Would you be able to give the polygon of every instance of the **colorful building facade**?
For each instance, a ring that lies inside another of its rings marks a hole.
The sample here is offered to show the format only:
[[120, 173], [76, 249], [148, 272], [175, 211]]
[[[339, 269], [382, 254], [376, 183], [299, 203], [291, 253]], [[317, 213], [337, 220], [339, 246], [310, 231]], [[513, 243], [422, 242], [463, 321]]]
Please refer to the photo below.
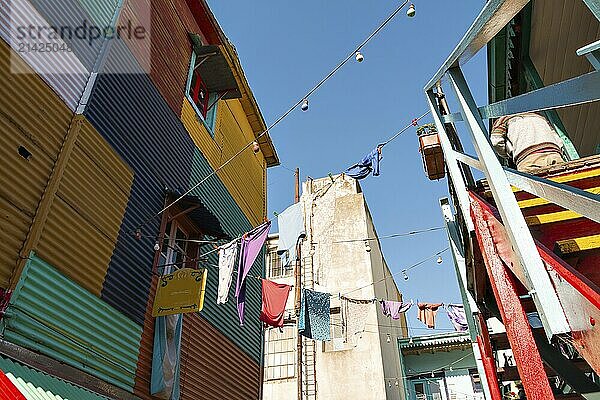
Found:
[[[209, 268], [203, 312], [184, 315], [180, 353], [181, 399], [259, 398], [261, 387], [262, 331], [258, 318], [261, 303], [259, 282], [248, 282], [246, 324], [240, 328], [234, 301], [216, 306], [218, 274], [216, 255], [211, 244], [192, 241], [235, 238], [262, 222], [266, 216], [266, 169], [280, 162], [268, 135], [261, 135], [266, 126], [235, 51], [204, 1], [166, 0], [131, 2], [107, 1], [13, 1], [0, 17], [0, 127], [0, 215], [0, 291], [2, 295], [1, 350], [2, 371], [18, 376], [11, 366], [25, 364], [37, 370], [85, 389], [95, 395], [118, 399], [138, 398], [149, 399], [154, 331], [152, 308], [160, 266], [178, 262], [180, 266]], [[102, 35], [95, 39], [65, 35], [53, 40], [68, 51], [57, 51], [45, 58], [23, 50], [32, 44], [18, 35], [20, 26], [49, 27], [105, 27], [135, 27], [143, 38]], [[260, 146], [256, 153], [249, 147], [221, 170], [220, 166], [253, 140]], [[253, 266], [262, 273], [265, 265], [261, 259]], [[176, 205], [161, 211], [184, 194]]]

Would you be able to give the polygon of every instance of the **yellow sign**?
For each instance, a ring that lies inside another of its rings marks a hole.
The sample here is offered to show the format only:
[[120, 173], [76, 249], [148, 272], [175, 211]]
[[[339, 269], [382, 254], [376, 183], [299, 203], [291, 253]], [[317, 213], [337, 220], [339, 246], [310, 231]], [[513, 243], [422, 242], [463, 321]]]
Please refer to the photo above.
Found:
[[207, 269], [203, 269], [197, 270], [189, 268], [183, 268], [171, 274], [162, 276], [159, 279], [157, 290], [153, 307], [153, 317], [194, 312], [202, 310], [203, 306], [207, 276]]

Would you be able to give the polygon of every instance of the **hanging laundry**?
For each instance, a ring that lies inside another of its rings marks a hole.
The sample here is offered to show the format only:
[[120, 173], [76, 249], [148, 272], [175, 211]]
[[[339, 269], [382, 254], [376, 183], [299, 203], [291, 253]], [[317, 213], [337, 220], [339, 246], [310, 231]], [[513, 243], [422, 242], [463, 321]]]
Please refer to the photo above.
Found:
[[292, 287], [288, 285], [276, 283], [265, 279], [261, 279], [262, 283], [262, 308], [260, 316], [260, 320], [269, 325], [275, 327], [283, 327], [284, 323], [284, 314], [288, 297]]
[[348, 168], [345, 172], [347, 175], [359, 180], [365, 178], [372, 172], [374, 176], [380, 176], [380, 164], [382, 157], [381, 151], [382, 145], [379, 145], [374, 149], [367, 155], [358, 163]]
[[422, 322], [429, 328], [435, 328], [435, 320], [438, 308], [444, 304], [442, 303], [418, 303], [418, 314], [417, 318]]
[[330, 341], [330, 293], [325, 293], [317, 292], [310, 289], [303, 289], [302, 293], [300, 313], [298, 317], [298, 332], [305, 337], [323, 341]]
[[364, 332], [367, 318], [374, 300], [361, 300], [353, 299], [342, 296], [341, 298], [342, 302], [342, 328], [344, 336], [344, 342], [354, 344], [355, 347], [363, 332]]
[[446, 308], [448, 316], [456, 331], [463, 332], [468, 330], [468, 325], [464, 308], [464, 306], [460, 304], [448, 304]]
[[155, 318], [155, 326], [152, 363], [151, 383], [150, 394], [157, 398], [167, 400], [178, 400], [180, 396], [180, 360], [181, 338], [183, 319], [183, 314], [178, 314], [160, 317]]
[[291, 263], [296, 261], [296, 246], [300, 238], [305, 236], [304, 214], [303, 211], [302, 203], [295, 203], [278, 215], [279, 238], [278, 243], [277, 252], [281, 257], [283, 267], [287, 266]]
[[228, 295], [232, 279], [235, 261], [236, 261], [238, 250], [238, 240], [236, 239], [229, 243], [220, 247], [219, 250], [219, 260], [218, 264], [219, 272], [219, 278], [218, 289], [217, 304], [222, 304], [226, 303], [228, 299]]
[[241, 238], [240, 255], [238, 266], [238, 271], [236, 283], [236, 290], [235, 295], [237, 299], [237, 306], [240, 325], [243, 325], [245, 304], [246, 286], [246, 278], [249, 272], [264, 244], [268, 235], [272, 221], [267, 221], [247, 233]]
[[390, 317], [394, 320], [400, 319], [402, 313], [404, 313], [410, 309], [413, 305], [412, 301], [408, 303], [399, 302], [395, 301], [381, 300], [380, 302], [382, 311], [385, 316]]
[[[181, 339], [183, 320], [183, 314], [175, 314], [166, 316], [156, 317], [155, 322], [150, 389], [150, 394], [157, 398], [167, 400], [178, 400], [180, 396], [180, 361]], [[172, 267], [167, 266], [163, 272], [163, 275], [168, 275], [172, 273]]]

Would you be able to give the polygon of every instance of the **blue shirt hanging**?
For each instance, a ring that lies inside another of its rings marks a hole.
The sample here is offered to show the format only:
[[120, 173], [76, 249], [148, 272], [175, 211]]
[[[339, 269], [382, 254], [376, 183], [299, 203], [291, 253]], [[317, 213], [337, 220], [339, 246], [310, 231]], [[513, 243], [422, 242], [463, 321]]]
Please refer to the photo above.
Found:
[[303, 289], [302, 293], [301, 306], [298, 324], [298, 332], [305, 337], [323, 341], [330, 341], [330, 293], [325, 293], [317, 292], [310, 289]]
[[381, 149], [382, 145], [379, 145], [374, 149], [367, 155], [358, 163], [346, 169], [345, 173], [349, 176], [356, 179], [364, 179], [372, 172], [374, 176], [380, 176], [380, 163], [382, 158]]

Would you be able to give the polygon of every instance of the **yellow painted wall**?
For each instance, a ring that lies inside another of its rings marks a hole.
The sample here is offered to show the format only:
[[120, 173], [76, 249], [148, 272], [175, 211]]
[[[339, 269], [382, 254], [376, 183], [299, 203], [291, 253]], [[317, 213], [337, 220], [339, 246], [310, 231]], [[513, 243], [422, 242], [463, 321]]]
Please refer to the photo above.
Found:
[[[7, 288], [18, 261], [21, 248], [25, 240], [58, 154], [62, 142], [67, 132], [72, 114], [58, 97], [19, 57], [4, 41], [0, 39], [0, 288]], [[11, 72], [11, 62], [21, 64], [16, 67], [20, 70], [30, 70], [29, 74], [16, 74]], [[29, 159], [22, 158], [18, 151], [20, 145], [32, 154]]]
[[133, 180], [133, 173], [87, 120], [85, 120], [67, 164], [36, 250], [39, 256], [53, 265], [61, 272], [95, 295], [100, 296], [105, 276], [116, 242], [119, 230], [124, 214]]
[[[184, 99], [181, 117], [183, 124], [197, 146], [207, 159], [213, 169], [218, 168], [245, 145], [254, 139], [254, 134], [238, 99], [219, 101], [213, 138], [204, 125], [198, 118], [192, 106], [187, 99]], [[221, 171], [218, 175], [246, 216], [253, 225], [257, 225], [262, 222], [266, 212], [266, 203], [265, 199], [266, 187], [266, 162], [261, 153], [254, 154], [251, 148], [248, 148]]]

